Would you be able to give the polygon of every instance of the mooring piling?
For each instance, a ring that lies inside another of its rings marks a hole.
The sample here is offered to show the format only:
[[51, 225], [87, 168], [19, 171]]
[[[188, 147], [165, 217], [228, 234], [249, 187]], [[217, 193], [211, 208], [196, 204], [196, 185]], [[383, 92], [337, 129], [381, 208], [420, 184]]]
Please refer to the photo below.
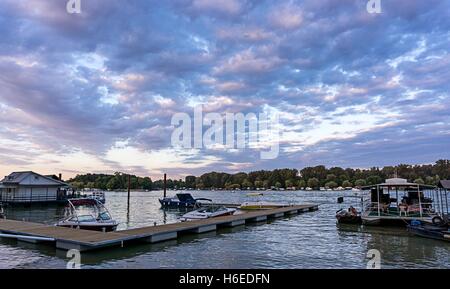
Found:
[[166, 198], [167, 181], [167, 175], [165, 172], [164, 177], [163, 188], [164, 194], [164, 198]]
[[130, 200], [131, 184], [131, 175], [128, 175], [128, 183], [127, 200], [128, 206], [129, 208]]

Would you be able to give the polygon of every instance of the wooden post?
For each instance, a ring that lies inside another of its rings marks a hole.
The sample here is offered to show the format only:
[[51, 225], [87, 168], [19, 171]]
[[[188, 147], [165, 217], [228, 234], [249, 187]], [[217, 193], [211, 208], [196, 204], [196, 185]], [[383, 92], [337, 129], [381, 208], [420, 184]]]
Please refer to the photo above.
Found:
[[167, 182], [167, 174], [164, 174], [163, 191], [164, 189], [164, 198], [166, 198], [166, 194]]
[[423, 214], [422, 209], [422, 204], [421, 200], [420, 187], [418, 184], [417, 187], [418, 194], [419, 204], [420, 216], [421, 218]]
[[377, 193], [378, 209], [378, 216], [381, 216], [380, 207], [380, 188], [378, 184], [377, 186]]
[[131, 184], [131, 175], [128, 175], [128, 193], [127, 198], [128, 206], [130, 202], [130, 198]]

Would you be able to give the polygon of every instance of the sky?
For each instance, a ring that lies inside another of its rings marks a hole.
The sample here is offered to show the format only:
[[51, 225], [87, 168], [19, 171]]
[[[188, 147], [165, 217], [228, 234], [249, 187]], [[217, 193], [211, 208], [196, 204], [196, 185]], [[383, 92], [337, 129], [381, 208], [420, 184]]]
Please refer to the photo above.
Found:
[[[165, 172], [172, 178], [214, 171], [234, 172], [319, 165], [361, 168], [387, 165], [432, 163], [439, 159], [450, 158], [450, 0], [381, 0], [382, 13], [368, 13], [365, 0], [331, 0], [277, 1], [255, 0], [183, 0], [161, 1], [81, 0], [81, 14], [67, 14], [65, 0], [1, 0], [0, 6], [0, 176], [15, 171], [32, 170], [46, 174], [62, 173], [64, 178], [84, 173], [112, 173], [117, 171], [158, 178]], [[193, 115], [194, 107], [200, 103], [207, 112], [256, 114], [268, 111], [279, 114], [280, 145], [278, 158], [262, 160], [258, 149], [237, 149], [213, 148], [190, 149], [174, 147], [170, 140], [174, 129], [170, 119], [178, 112]]]

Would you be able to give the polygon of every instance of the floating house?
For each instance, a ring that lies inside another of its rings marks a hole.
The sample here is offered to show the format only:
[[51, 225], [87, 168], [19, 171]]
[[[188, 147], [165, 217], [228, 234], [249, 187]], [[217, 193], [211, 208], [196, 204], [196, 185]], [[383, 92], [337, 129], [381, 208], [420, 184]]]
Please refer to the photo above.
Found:
[[403, 225], [407, 225], [413, 220], [419, 220], [431, 224], [434, 218], [441, 218], [442, 216], [436, 207], [436, 199], [435, 195], [437, 191], [435, 186], [426, 185], [414, 183], [409, 183], [406, 179], [396, 178], [391, 179], [387, 179], [384, 183], [363, 187], [362, 190], [370, 190], [370, 201], [362, 215], [362, 222], [366, 225], [385, 225], [390, 224]]
[[66, 201], [68, 196], [67, 193], [70, 187], [71, 186], [61, 180], [61, 174], [59, 177], [51, 176], [46, 176], [30, 171], [24, 172], [14, 172], [4, 178], [0, 183], [0, 201], [4, 203], [16, 204], [25, 203], [53, 203], [62, 201]]

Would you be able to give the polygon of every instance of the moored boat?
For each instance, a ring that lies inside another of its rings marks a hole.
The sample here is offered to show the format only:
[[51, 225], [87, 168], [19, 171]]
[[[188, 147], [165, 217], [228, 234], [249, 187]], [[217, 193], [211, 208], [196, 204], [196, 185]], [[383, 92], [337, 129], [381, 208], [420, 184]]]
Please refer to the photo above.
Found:
[[[371, 199], [361, 216], [363, 225], [387, 225], [406, 226], [413, 220], [419, 220], [423, 222], [431, 223], [433, 218], [439, 215], [434, 206], [434, 201], [433, 197], [436, 191], [436, 187], [432, 186], [413, 183], [409, 183], [406, 179], [396, 178], [388, 179], [383, 183], [361, 188], [364, 190], [370, 190], [371, 195]], [[403, 195], [400, 200], [401, 194]]]
[[270, 209], [274, 209], [282, 207], [286, 207], [287, 205], [269, 202], [257, 201], [255, 202], [245, 202], [241, 204], [238, 208], [242, 210], [259, 210]]
[[220, 206], [213, 205], [209, 206], [206, 206], [196, 210], [183, 215], [180, 219], [183, 221], [196, 220], [212, 218], [222, 216], [231, 215], [235, 213], [236, 209], [234, 208], [228, 208], [224, 206]]
[[191, 194], [187, 193], [180, 193], [173, 197], [167, 197], [159, 200], [160, 203], [163, 208], [193, 208], [197, 206], [199, 201], [212, 201], [209, 199], [203, 198], [199, 198], [197, 199], [193, 198]]
[[409, 232], [417, 236], [434, 239], [444, 241], [450, 242], [450, 232], [448, 222], [444, 223], [434, 224], [425, 224], [419, 221], [412, 221], [410, 225], [407, 226]]
[[92, 198], [81, 198], [79, 199], [74, 199], [68, 200], [68, 204], [66, 208], [65, 218], [57, 223], [56, 226], [79, 229], [109, 232], [107, 231], [115, 231], [118, 225], [117, 221], [113, 220], [109, 212], [103, 204], [99, 200]]
[[347, 224], [361, 224], [361, 222], [362, 222], [360, 213], [356, 211], [357, 210], [352, 207], [350, 207], [348, 211], [342, 209], [336, 212], [336, 218], [338, 223]]

